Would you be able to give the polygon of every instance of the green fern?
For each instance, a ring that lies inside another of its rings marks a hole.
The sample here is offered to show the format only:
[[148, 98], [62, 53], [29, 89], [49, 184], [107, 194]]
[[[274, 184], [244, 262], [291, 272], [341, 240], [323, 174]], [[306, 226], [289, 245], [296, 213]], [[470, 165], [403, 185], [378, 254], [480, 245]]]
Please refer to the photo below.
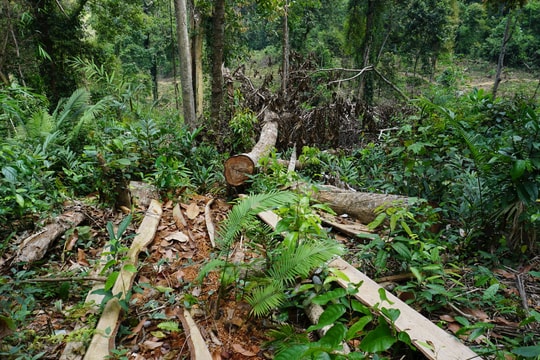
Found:
[[234, 206], [229, 215], [222, 225], [218, 234], [217, 244], [222, 248], [229, 248], [231, 244], [239, 233], [254, 221], [256, 215], [260, 212], [268, 210], [285, 205], [294, 200], [295, 194], [288, 191], [282, 192], [272, 192], [260, 194], [255, 194], [243, 199]]
[[246, 296], [246, 300], [252, 307], [251, 313], [256, 316], [262, 316], [266, 315], [283, 304], [286, 298], [283, 286], [278, 281], [264, 286], [258, 286], [252, 290], [250, 294]]

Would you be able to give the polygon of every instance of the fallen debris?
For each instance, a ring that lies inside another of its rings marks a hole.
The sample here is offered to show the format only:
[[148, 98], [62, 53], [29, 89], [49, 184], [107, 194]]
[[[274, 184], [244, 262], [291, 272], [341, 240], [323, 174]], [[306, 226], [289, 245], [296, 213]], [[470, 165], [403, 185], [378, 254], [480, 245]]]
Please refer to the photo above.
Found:
[[104, 309], [89, 347], [84, 358], [86, 360], [100, 360], [104, 359], [110, 355], [110, 350], [114, 348], [114, 342], [119, 324], [118, 320], [120, 315], [121, 307], [120, 301], [124, 299], [127, 292], [131, 289], [133, 281], [137, 273], [131, 269], [137, 266], [139, 253], [147, 247], [153, 239], [157, 230], [162, 213], [161, 203], [153, 199], [150, 205], [127, 254], [126, 259], [118, 276], [112, 290], [113, 298], [108, 301]]
[[47, 225], [37, 233], [32, 235], [24, 240], [20, 246], [18, 253], [14, 261], [15, 263], [22, 262], [31, 263], [43, 258], [51, 244], [54, 240], [63, 234], [68, 230], [79, 225], [85, 219], [85, 215], [80, 212], [70, 210], [59, 216], [54, 222]]

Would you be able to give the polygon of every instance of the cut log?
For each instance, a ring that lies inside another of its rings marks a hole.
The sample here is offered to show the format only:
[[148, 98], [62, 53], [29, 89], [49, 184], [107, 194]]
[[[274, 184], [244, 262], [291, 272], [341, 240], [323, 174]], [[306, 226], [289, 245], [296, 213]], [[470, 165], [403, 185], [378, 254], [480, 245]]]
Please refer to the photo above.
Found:
[[224, 166], [225, 178], [228, 184], [234, 186], [243, 185], [250, 175], [254, 174], [259, 160], [263, 157], [269, 155], [277, 140], [278, 132], [278, 114], [268, 110], [265, 112], [261, 134], [259, 140], [250, 153], [235, 155], [226, 160]]
[[79, 225], [85, 218], [83, 213], [75, 211], [67, 211], [58, 217], [54, 222], [47, 225], [39, 232], [25, 239], [21, 245], [17, 255], [14, 261], [31, 263], [43, 258], [51, 243], [69, 229]]
[[386, 208], [393, 206], [405, 206], [409, 205], [411, 198], [399, 195], [358, 192], [341, 189], [331, 186], [321, 186], [319, 191], [310, 193], [314, 200], [327, 205], [338, 214], [347, 214], [355, 218], [363, 224], [368, 224], [374, 220], [377, 215], [376, 210], [381, 207]]
[[[95, 333], [84, 358], [86, 360], [101, 360], [106, 358], [110, 355], [110, 351], [114, 346], [114, 341], [119, 324], [118, 321], [121, 309], [120, 300], [125, 299], [126, 293], [130, 291], [136, 275], [132, 270], [133, 266], [137, 266], [139, 253], [149, 245], [155, 236], [160, 220], [162, 213], [161, 203], [153, 199], [150, 205], [127, 254], [126, 259], [112, 290], [114, 297], [108, 301], [98, 322]], [[120, 299], [116, 296], [119, 295]]]

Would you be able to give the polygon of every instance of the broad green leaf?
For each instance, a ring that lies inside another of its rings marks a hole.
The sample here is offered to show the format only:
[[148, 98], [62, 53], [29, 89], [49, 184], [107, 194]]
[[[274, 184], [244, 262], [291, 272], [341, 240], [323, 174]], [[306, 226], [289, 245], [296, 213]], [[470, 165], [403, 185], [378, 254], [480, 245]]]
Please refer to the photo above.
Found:
[[394, 242], [396, 243], [392, 243], [391, 246], [402, 258], [406, 260], [410, 260], [412, 256], [410, 251], [406, 245], [401, 242]]
[[328, 306], [321, 315], [319, 319], [318, 324], [311, 326], [306, 330], [308, 332], [320, 329], [325, 326], [334, 324], [336, 320], [338, 320], [346, 311], [346, 307], [341, 304], [333, 304]]
[[423, 280], [423, 277], [420, 272], [416, 267], [412, 267], [411, 265], [410, 270], [411, 272], [415, 277], [418, 281], [420, 284]]
[[380, 213], [372, 222], [368, 224], [368, 229], [372, 230], [376, 229], [379, 225], [381, 225], [384, 220], [385, 220], [387, 216], [386, 213], [382, 212], [384, 213]]
[[344, 339], [347, 332], [346, 327], [341, 323], [337, 323], [329, 329], [326, 333], [318, 342], [323, 345], [327, 345], [332, 348], [337, 348]]
[[[350, 280], [348, 276], [343, 272], [340, 270], [336, 268], [329, 268], [329, 271], [335, 275], [335, 277], [343, 281], [349, 282]], [[326, 284], [326, 281], [325, 282]]]
[[537, 346], [529, 346], [516, 348], [511, 351], [514, 354], [528, 358], [535, 358], [539, 356], [540, 356], [540, 345], [535, 345]]
[[104, 288], [106, 290], [111, 290], [114, 285], [118, 277], [119, 273], [120, 272], [114, 271], [116, 272], [113, 272], [107, 277]]
[[129, 214], [129, 215], [125, 217], [119, 225], [118, 227], [117, 234], [117, 239], [120, 239], [124, 234], [124, 233], [131, 222], [132, 218], [132, 214]]
[[358, 333], [362, 331], [366, 325], [370, 323], [373, 319], [374, 318], [370, 315], [366, 315], [358, 320], [358, 321], [351, 325], [346, 334], [346, 340], [348, 341], [356, 337]]
[[393, 323], [397, 320], [400, 315], [400, 310], [398, 309], [394, 309], [384, 308], [385, 307], [381, 308], [381, 313], [384, 315]]
[[484, 293], [482, 297], [484, 299], [482, 300], [487, 300], [492, 299], [499, 289], [500, 286], [499, 283], [497, 283], [492, 285], [484, 292]]
[[124, 270], [132, 273], [136, 273], [137, 271], [137, 267], [135, 265], [131, 264], [127, 264], [123, 266], [123, 268]]
[[514, 181], [521, 177], [524, 173], [526, 169], [527, 165], [527, 161], [522, 159], [519, 159], [514, 162], [510, 172], [512, 180]]
[[120, 158], [122, 159], [117, 159], [115, 162], [119, 165], [126, 166], [130, 166], [131, 164], [131, 160], [130, 160], [126, 158]]
[[274, 357], [274, 360], [285, 360], [298, 359], [302, 359], [305, 352], [309, 349], [309, 345], [295, 345], [285, 349], [285, 350], [281, 352]]
[[23, 197], [20, 194], [16, 193], [15, 195], [15, 199], [17, 203], [20, 207], [24, 207], [25, 202]]
[[360, 345], [360, 349], [367, 352], [374, 353], [385, 351], [391, 348], [393, 344], [397, 343], [397, 339], [393, 336], [391, 331], [387, 323], [382, 319], [380, 319], [380, 323], [375, 329], [371, 331], [365, 336]]
[[379, 297], [382, 301], [386, 301], [387, 302], [391, 305], [395, 304], [389, 300], [387, 296], [386, 290], [383, 288], [379, 288], [378, 293], [379, 293]]
[[346, 290], [343, 288], [337, 288], [334, 290], [332, 290], [325, 293], [317, 296], [312, 299], [311, 301], [315, 304], [322, 305], [326, 305], [329, 301], [341, 298], [347, 294]]

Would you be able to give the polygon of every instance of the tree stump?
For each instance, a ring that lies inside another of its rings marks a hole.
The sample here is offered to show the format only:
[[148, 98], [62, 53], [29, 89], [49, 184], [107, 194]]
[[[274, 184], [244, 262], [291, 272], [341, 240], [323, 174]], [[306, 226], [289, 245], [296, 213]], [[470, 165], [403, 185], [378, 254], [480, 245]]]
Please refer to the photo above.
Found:
[[278, 116], [274, 111], [266, 110], [264, 117], [264, 124], [262, 128], [260, 137], [257, 143], [249, 153], [235, 155], [226, 160], [224, 165], [225, 177], [228, 184], [234, 186], [240, 186], [250, 177], [248, 176], [254, 174], [259, 160], [263, 157], [268, 155], [276, 144], [278, 133]]

